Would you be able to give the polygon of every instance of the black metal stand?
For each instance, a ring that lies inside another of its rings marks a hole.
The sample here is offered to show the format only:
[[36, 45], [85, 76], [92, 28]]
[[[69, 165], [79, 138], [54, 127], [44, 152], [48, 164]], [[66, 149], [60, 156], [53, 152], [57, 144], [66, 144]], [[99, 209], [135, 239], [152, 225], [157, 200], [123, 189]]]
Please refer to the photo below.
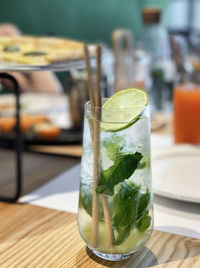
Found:
[[12, 75], [5, 73], [0, 73], [0, 79], [3, 79], [8, 80], [13, 84], [14, 88], [13, 90], [16, 97], [16, 137], [15, 142], [16, 162], [16, 176], [15, 181], [16, 179], [16, 184], [15, 195], [12, 197], [10, 197], [0, 196], [0, 201], [10, 202], [13, 203], [17, 201], [21, 195], [22, 189], [22, 169], [21, 165], [22, 145], [22, 139], [20, 129], [20, 115], [19, 111], [20, 107], [19, 96], [19, 88], [18, 84], [16, 80]]

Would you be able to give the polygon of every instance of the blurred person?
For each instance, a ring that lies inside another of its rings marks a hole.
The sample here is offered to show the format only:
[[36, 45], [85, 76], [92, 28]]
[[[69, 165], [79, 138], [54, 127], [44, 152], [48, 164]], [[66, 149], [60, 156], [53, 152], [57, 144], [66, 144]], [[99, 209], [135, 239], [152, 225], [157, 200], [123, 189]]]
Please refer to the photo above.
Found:
[[[47, 71], [37, 71], [33, 72], [26, 73], [20, 72], [10, 72], [9, 74], [13, 76], [17, 81], [22, 92], [34, 91], [48, 93], [58, 93], [62, 92], [62, 88], [61, 84], [53, 72]], [[18, 36], [22, 35], [21, 31], [14, 25], [10, 23], [0, 23], [0, 36]], [[0, 79], [0, 82], [6, 87], [10, 89], [13, 89], [13, 85], [9, 80], [5, 79]]]

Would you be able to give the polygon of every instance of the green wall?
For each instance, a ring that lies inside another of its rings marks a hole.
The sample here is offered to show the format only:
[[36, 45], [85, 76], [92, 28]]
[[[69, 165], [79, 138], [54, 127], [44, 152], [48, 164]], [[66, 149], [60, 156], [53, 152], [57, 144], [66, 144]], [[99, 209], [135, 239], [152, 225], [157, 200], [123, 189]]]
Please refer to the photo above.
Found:
[[110, 45], [110, 38], [112, 31], [116, 28], [128, 28], [132, 30], [136, 39], [141, 28], [140, 10], [143, 5], [151, 4], [155, 5], [157, 4], [163, 8], [166, 4], [167, 0], [148, 0], [131, 0], [0, 0], [1, 7], [0, 10], [0, 22], [11, 22], [15, 24], [26, 34], [45, 35], [52, 34], [58, 36], [65, 36], [90, 42], [103, 41]]

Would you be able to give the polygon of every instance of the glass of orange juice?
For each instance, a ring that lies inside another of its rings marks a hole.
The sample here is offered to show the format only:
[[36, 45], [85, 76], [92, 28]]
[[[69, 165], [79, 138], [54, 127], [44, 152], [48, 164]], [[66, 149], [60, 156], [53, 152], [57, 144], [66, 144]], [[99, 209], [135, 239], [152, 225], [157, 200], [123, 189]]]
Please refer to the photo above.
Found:
[[185, 84], [178, 85], [175, 87], [173, 100], [174, 102], [174, 143], [185, 143], [200, 144], [200, 86], [192, 83], [187, 83]]

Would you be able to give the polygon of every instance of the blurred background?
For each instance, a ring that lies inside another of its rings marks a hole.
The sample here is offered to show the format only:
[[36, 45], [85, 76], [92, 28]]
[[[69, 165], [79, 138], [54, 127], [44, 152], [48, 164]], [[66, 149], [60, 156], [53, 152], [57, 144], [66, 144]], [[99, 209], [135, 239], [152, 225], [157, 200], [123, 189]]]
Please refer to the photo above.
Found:
[[[22, 0], [18, 1], [8, 0], [0, 0], [0, 23], [9, 23], [16, 26], [24, 35], [47, 36], [59, 36], [82, 41], [93, 44], [100, 43], [103, 49], [102, 60], [102, 72], [101, 87], [103, 97], [110, 97], [115, 91], [129, 87], [136, 87], [144, 89], [148, 92], [152, 118], [152, 131], [169, 125], [172, 134], [172, 118], [175, 110], [183, 116], [184, 120], [174, 115], [174, 123], [175, 142], [185, 142], [200, 143], [200, 128], [196, 122], [200, 122], [200, 113], [198, 108], [200, 104], [200, 92], [199, 88], [200, 76], [200, 0], [103, 0], [99, 1], [87, 0], [83, 1], [77, 0]], [[50, 130], [58, 131], [52, 140], [38, 139], [38, 135], [34, 136], [32, 130], [26, 137], [28, 145], [33, 144], [81, 144], [84, 103], [88, 100], [86, 76], [84, 68], [73, 69], [61, 72], [55, 72], [53, 77], [45, 78], [55, 82], [53, 88], [48, 88], [46, 83], [39, 79], [40, 83], [36, 83], [34, 87], [27, 88], [21, 95], [21, 112], [27, 115], [44, 115], [49, 118], [42, 117]], [[13, 114], [14, 96], [8, 89], [1, 88], [0, 92], [1, 96], [0, 101], [1, 109], [0, 118]], [[5, 146], [5, 134], [0, 128], [0, 132], [4, 138], [0, 145]], [[186, 118], [193, 119], [179, 127], [179, 122], [183, 123]], [[188, 133], [183, 127], [194, 129]], [[184, 98], [186, 92], [189, 91], [191, 96]], [[30, 120], [30, 116], [24, 118], [25, 122]], [[181, 101], [186, 98], [190, 104]], [[191, 133], [196, 133], [195, 138], [191, 137]], [[193, 108], [188, 109], [188, 105], [193, 106]], [[180, 137], [180, 133], [187, 133]], [[64, 161], [62, 169], [66, 166]], [[11, 109], [6, 111], [6, 107]]]
[[95, 2], [91, 0], [82, 1], [78, 0], [57, 0], [56, 2], [52, 0], [37, 0], [33, 1], [29, 0], [14, 1], [10, 0], [1, 0], [0, 22], [9, 22], [14, 24], [19, 27], [24, 34], [45, 35], [52, 35], [65, 36], [89, 42], [101, 41], [111, 46], [111, 41], [110, 37], [113, 30], [117, 28], [129, 28], [132, 32], [136, 40], [138, 39], [142, 28], [141, 9], [148, 6], [161, 8], [163, 12], [162, 20], [167, 29], [171, 33], [181, 34], [188, 38], [192, 44], [197, 44], [200, 29], [198, 12], [199, 14], [200, 4], [199, 0], [125, 0], [127, 1], [119, 0], [118, 1], [112, 0], [107, 1], [105, 0]]
[[[103, 44], [108, 48], [113, 48], [112, 33], [117, 29], [128, 29], [133, 36], [133, 47], [135, 50], [140, 48], [152, 54], [160, 54], [155, 57], [165, 58], [165, 62], [161, 64], [164, 69], [164, 76], [168, 83], [167, 87], [169, 88], [176, 78], [174, 68], [178, 69], [179, 73], [183, 70], [183, 61], [187, 61], [184, 64], [187, 73], [191, 73], [194, 66], [190, 64], [197, 59], [199, 53], [200, 33], [199, 19], [198, 15], [200, 8], [200, 4], [199, 0], [128, 0], [108, 0], [96, 1], [88, 0], [84, 1], [76, 0], [59, 0], [55, 1], [51, 0], [37, 0], [33, 1], [29, 0], [14, 1], [10, 0], [1, 0], [0, 19], [1, 23], [8, 22], [17, 26], [23, 34], [42, 35], [49, 36], [61, 36], [91, 43], [99, 42]], [[141, 11], [145, 8], [155, 8], [160, 10], [160, 16], [147, 23], [146, 23]], [[147, 81], [146, 87], [150, 87], [153, 82], [157, 87], [158, 81]], [[137, 62], [141, 60], [141, 50], [136, 54]], [[166, 98], [171, 98], [170, 88], [169, 91], [164, 93]], [[62, 81], [66, 80], [66, 76], [60, 73], [59, 76]], [[160, 109], [162, 105], [157, 99], [156, 107]], [[163, 29], [154, 29], [157, 27], [147, 27], [152, 25], [161, 27]], [[157, 72], [153, 72], [153, 76], [159, 75]], [[147, 44], [145, 38], [149, 40]], [[196, 63], [195, 68], [199, 68]], [[173, 63], [177, 66], [172, 67]], [[143, 74], [135, 74], [140, 76]], [[173, 58], [173, 62], [170, 62]]]
[[[111, 0], [94, 1], [90, 0], [81, 1], [77, 0], [37, 0], [33, 1], [29, 0], [14, 1], [10, 0], [0, 0], [1, 5], [0, 14], [0, 23], [10, 23], [16, 26], [24, 35], [49, 36], [56, 36], [69, 38], [94, 44], [101, 43], [103, 47], [102, 66], [102, 95], [106, 97], [112, 95], [115, 90], [131, 87], [137, 87], [142, 88], [148, 92], [152, 115], [159, 111], [164, 111], [172, 114], [173, 104], [173, 92], [177, 85], [188, 84], [197, 86], [200, 79], [200, 66], [199, 62], [200, 56], [200, 25], [199, 21], [200, 1], [196, 0]], [[86, 78], [83, 70], [76, 69], [65, 72], [56, 72], [56, 77], [60, 83], [58, 92], [64, 92], [68, 95], [70, 107], [73, 111], [71, 114], [73, 123], [67, 123], [80, 128], [83, 110], [82, 106], [88, 98], [87, 94], [80, 94], [80, 92], [87, 91]], [[37, 84], [36, 88], [31, 88], [27, 91], [42, 92], [52, 92], [56, 90], [47, 90], [43, 84]]]
[[[10, 22], [16, 24], [24, 34], [45, 35], [53, 35], [64, 36], [90, 42], [95, 42], [100, 41], [105, 43], [111, 45], [111, 34], [114, 29], [119, 28], [130, 28], [133, 33], [135, 38], [138, 38], [142, 25], [140, 12], [142, 7], [152, 5], [159, 7], [167, 11], [169, 4], [167, 0], [148, 1], [134, 0], [116, 0], [108, 0], [97, 1], [87, 0], [83, 1], [77, 0], [34, 0], [36, 1], [26, 0], [17, 1], [9, 0], [1, 0], [0, 21], [3, 22]], [[186, 13], [183, 24], [183, 27], [187, 27], [186, 22], [188, 18]], [[168, 1], [171, 2], [183, 2], [183, 5], [193, 1]]]

